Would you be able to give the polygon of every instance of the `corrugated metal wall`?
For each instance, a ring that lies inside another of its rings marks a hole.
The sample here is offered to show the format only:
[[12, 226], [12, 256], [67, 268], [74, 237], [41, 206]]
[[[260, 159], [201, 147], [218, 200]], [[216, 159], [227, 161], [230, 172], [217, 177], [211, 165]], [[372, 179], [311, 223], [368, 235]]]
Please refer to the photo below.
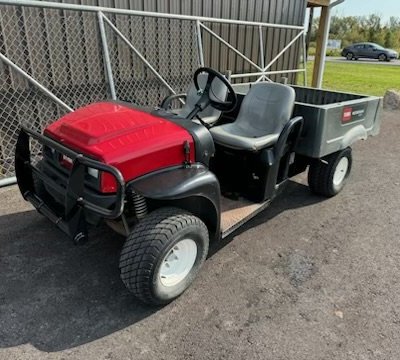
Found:
[[[307, 4], [307, 0], [64, 0], [59, 2], [149, 11], [180, 14], [263, 22], [301, 26], [304, 22]], [[203, 40], [205, 55], [205, 64], [222, 71], [230, 70], [236, 73], [250, 72], [251, 65], [235, 54], [217, 40], [208, 34], [203, 34]], [[258, 34], [254, 27], [213, 24], [206, 24], [213, 30], [241, 52], [257, 63], [259, 54]], [[269, 29], [264, 31], [263, 36], [266, 43], [265, 53], [265, 64], [269, 63], [285, 46], [296, 34], [296, 30], [278, 29]], [[272, 71], [298, 68], [300, 56], [301, 39], [290, 49], [271, 67]], [[289, 82], [295, 82], [295, 74], [289, 74]], [[274, 80], [278, 80], [282, 75], [270, 76]], [[243, 80], [256, 80], [252, 78]]]
[[[93, 39], [99, 36], [96, 32], [96, 15], [85, 13], [80, 15], [73, 11], [43, 10], [31, 8], [9, 6], [2, 8], [5, 17], [0, 16], [0, 50], [19, 66], [43, 83], [51, 81], [57, 86], [67, 85], [66, 80], [58, 75], [65, 73], [64, 64], [68, 63], [71, 70], [70, 78], [78, 84], [86, 77], [86, 72], [100, 74], [102, 70], [101, 62], [94, 64], [89, 60], [101, 57], [101, 49], [93, 45]], [[307, 0], [130, 0], [65, 0], [57, 2], [159, 12], [202, 16], [302, 26], [304, 20]], [[139, 39], [133, 32], [139, 33], [141, 25], [137, 23], [138, 28], [134, 30], [134, 26], [126, 16], [110, 16], [114, 23], [129, 37], [138, 40], [133, 42], [151, 62], [157, 62], [156, 67], [161, 74], [172, 73], [177, 70], [176, 76], [190, 77], [189, 72], [182, 72], [182, 66], [168, 66], [168, 62], [163, 58], [172, 58], [178, 56], [175, 48], [180, 47], [180, 63], [187, 61], [187, 57], [194, 59], [195, 45], [186, 33], [195, 31], [184, 21], [179, 35], [179, 27], [161, 20], [158, 25], [153, 19], [144, 20]], [[261, 65], [258, 27], [253, 26], [233, 25], [213, 23], [204, 24], [212, 30], [255, 63]], [[223, 71], [230, 70], [234, 73], [247, 73], [255, 70], [250, 64], [204, 30], [202, 32], [205, 65]], [[264, 63], [268, 64], [286, 45], [297, 34], [298, 30], [264, 28], [262, 35], [265, 43], [264, 54]], [[299, 63], [301, 38], [268, 70], [274, 71], [298, 68]], [[125, 66], [124, 59], [131, 56], [128, 48], [119, 41], [114, 51], [117, 61], [117, 71]], [[13, 80], [13, 89], [19, 88], [21, 78]], [[130, 61], [132, 70], [139, 66], [136, 61]], [[296, 75], [291, 73], [288, 80], [293, 83]], [[254, 77], [242, 79], [246, 81], [255, 81]], [[272, 80], [278, 80], [281, 75], [276, 75]], [[94, 82], [103, 80], [90, 77]], [[65, 59], [61, 60], [60, 52], [64, 54]], [[0, 75], [4, 71], [0, 63]], [[61, 17], [63, 12], [68, 21]], [[168, 48], [166, 52], [162, 51], [164, 47]], [[22, 80], [24, 88], [26, 81]]]

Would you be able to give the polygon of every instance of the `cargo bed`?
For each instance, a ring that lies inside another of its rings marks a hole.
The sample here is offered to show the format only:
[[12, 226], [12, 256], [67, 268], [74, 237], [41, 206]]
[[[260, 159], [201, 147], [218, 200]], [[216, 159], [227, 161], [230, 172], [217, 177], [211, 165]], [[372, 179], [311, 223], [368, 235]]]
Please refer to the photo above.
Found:
[[[382, 98], [378, 97], [331, 91], [297, 86], [292, 86], [296, 92], [296, 101], [293, 116], [302, 116], [304, 119], [304, 126], [301, 138], [296, 149], [296, 153], [313, 158], [320, 158], [350, 146], [356, 141], [361, 139], [365, 139], [369, 136], [374, 136], [378, 134], [380, 129], [380, 118], [379, 114], [381, 107]], [[234, 88], [241, 99], [248, 91], [250, 85], [236, 85]]]

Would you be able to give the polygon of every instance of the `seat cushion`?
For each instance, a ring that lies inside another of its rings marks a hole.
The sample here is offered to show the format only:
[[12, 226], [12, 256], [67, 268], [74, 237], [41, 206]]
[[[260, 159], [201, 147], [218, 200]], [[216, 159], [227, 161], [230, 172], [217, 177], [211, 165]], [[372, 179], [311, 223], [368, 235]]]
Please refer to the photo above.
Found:
[[286, 124], [290, 119], [293, 110], [295, 99], [295, 93], [294, 89], [286, 85], [267, 82], [269, 83], [258, 83], [252, 86], [247, 94], [243, 99], [239, 113], [234, 123], [214, 127], [210, 130], [215, 142], [230, 148], [253, 151], [257, 151], [275, 144], [279, 137], [281, 132]]
[[216, 143], [230, 148], [243, 150], [254, 151], [258, 151], [264, 148], [272, 146], [275, 144], [279, 137], [279, 134], [270, 134], [261, 136], [257, 136], [252, 129], [243, 128], [239, 125], [235, 123], [231, 123], [211, 128], [210, 131]]
[[220, 117], [220, 115], [216, 114], [217, 115], [209, 116], [199, 116], [203, 122], [209, 125], [212, 125], [218, 121]]
[[251, 86], [241, 105], [240, 110], [235, 122], [246, 128], [250, 127], [256, 130], [258, 135], [275, 134], [280, 133], [285, 125], [290, 119], [293, 111], [295, 100], [295, 90], [289, 86], [281, 84], [280, 83], [258, 83]]

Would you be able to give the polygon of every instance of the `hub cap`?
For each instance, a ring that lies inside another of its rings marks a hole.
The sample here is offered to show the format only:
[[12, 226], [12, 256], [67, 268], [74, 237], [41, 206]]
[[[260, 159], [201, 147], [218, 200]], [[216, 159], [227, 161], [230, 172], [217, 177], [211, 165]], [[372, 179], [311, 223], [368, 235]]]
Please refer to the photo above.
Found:
[[197, 246], [195, 242], [191, 239], [184, 239], [175, 244], [171, 250], [167, 254], [164, 258], [161, 265], [159, 274], [161, 283], [165, 286], [169, 287], [177, 285], [180, 282], [188, 275], [194, 264], [196, 259], [197, 253]]
[[349, 161], [347, 157], [343, 157], [339, 162], [336, 167], [333, 179], [333, 182], [335, 186], [340, 186], [345, 178], [346, 177], [349, 165]]

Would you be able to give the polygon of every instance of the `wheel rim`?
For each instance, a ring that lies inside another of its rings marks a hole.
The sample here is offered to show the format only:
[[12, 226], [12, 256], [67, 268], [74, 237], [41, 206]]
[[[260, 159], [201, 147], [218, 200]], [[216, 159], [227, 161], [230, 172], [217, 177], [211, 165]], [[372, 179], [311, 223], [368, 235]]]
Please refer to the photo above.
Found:
[[349, 60], [352, 60], [353, 56], [350, 52], [347, 56], [348, 61]]
[[386, 56], [385, 55], [381, 55], [380, 54], [379, 59], [382, 61], [386, 60]]
[[343, 157], [339, 162], [337, 166], [336, 167], [333, 179], [333, 182], [335, 186], [340, 186], [344, 180], [347, 174], [348, 169], [349, 165], [349, 161], [347, 157]]
[[197, 244], [191, 239], [184, 239], [174, 245], [163, 259], [162, 262], [159, 273], [160, 280], [163, 285], [168, 287], [176, 285], [185, 279], [193, 267], [197, 256]]

